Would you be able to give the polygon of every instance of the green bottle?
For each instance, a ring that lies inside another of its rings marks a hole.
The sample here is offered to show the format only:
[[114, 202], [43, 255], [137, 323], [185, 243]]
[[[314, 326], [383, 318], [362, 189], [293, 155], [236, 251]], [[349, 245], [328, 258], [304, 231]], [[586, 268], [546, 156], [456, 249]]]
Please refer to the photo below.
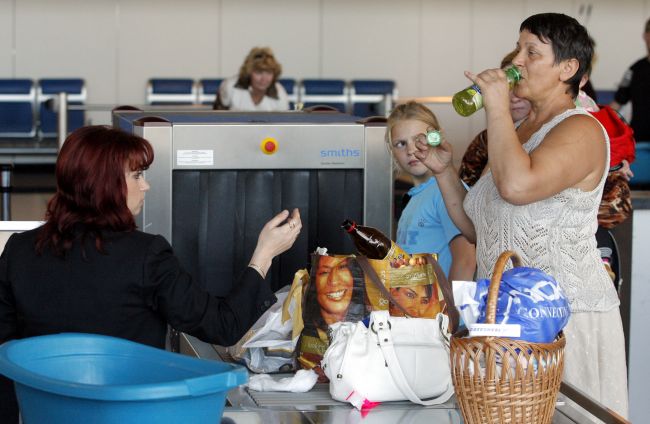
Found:
[[[452, 99], [453, 106], [457, 113], [466, 117], [472, 114], [483, 107], [483, 99], [479, 87], [475, 84], [455, 94]], [[504, 69], [511, 90], [520, 79], [521, 75], [517, 67], [514, 65]]]

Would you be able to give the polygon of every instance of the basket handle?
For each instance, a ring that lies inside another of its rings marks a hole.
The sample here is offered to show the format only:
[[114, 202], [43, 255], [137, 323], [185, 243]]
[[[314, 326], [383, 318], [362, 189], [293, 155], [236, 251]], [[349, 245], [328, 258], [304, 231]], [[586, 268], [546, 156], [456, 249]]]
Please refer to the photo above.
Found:
[[496, 307], [501, 280], [504, 270], [508, 260], [512, 260], [513, 266], [517, 267], [521, 266], [521, 259], [516, 252], [508, 250], [500, 254], [495, 264], [489, 287], [486, 311], [486, 324], [496, 324]]

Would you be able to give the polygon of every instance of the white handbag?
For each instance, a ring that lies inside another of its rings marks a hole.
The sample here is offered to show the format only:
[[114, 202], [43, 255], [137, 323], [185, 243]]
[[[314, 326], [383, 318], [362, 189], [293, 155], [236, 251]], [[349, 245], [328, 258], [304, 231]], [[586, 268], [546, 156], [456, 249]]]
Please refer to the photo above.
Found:
[[446, 402], [454, 392], [450, 371], [448, 317], [441, 313], [434, 319], [399, 317], [390, 317], [388, 311], [372, 311], [369, 327], [365, 326], [363, 322], [351, 323], [342, 322], [331, 326], [332, 336], [331, 344], [324, 355], [321, 365], [330, 382], [330, 393], [334, 399], [351, 403], [359, 408], [364, 401], [378, 402], [406, 400], [423, 405], [434, 405]]

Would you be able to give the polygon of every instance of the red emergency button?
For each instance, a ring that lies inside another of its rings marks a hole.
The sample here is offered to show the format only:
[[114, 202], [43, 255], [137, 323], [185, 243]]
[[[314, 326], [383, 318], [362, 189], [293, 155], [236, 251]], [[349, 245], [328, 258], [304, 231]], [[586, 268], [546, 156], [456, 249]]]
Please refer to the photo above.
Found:
[[273, 138], [266, 138], [261, 142], [260, 147], [263, 153], [270, 155], [276, 153], [277, 149], [278, 149], [278, 145], [277, 141]]

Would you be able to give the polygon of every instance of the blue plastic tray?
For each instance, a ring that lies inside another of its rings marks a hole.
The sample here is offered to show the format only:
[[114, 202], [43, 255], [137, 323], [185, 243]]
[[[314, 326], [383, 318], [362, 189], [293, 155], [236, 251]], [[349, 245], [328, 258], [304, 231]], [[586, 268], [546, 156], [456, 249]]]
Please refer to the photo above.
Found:
[[117, 338], [88, 334], [66, 333], [11, 341], [0, 346], [0, 372], [16, 382], [16, 392], [25, 423], [46, 423], [58, 424], [78, 422], [107, 423], [219, 423], [222, 415], [227, 391], [248, 381], [247, 371], [243, 367], [220, 362], [197, 359]]

